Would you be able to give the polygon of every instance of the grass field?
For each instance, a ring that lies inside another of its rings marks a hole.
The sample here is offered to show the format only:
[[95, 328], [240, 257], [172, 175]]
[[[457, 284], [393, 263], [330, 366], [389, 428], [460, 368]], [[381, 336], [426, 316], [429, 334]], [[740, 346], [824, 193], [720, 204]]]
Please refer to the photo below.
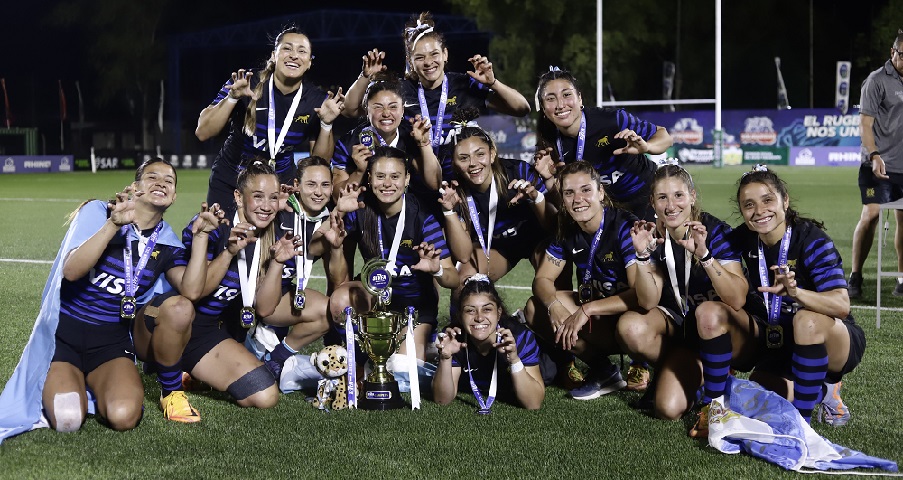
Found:
[[[308, 406], [300, 394], [283, 395], [277, 408], [266, 411], [241, 410], [220, 394], [193, 394], [193, 402], [204, 418], [200, 424], [184, 425], [164, 421], [157, 405], [159, 390], [154, 379], [146, 376], [146, 416], [137, 430], [116, 434], [91, 417], [77, 434], [59, 434], [46, 428], [18, 436], [0, 445], [0, 478], [252, 478], [300, 477], [453, 478], [769, 478], [794, 475], [746, 455], [726, 456], [685, 435], [695, 416], [674, 423], [657, 420], [628, 407], [639, 394], [622, 392], [586, 402], [570, 400], [561, 389], [549, 387], [543, 409], [533, 413], [508, 405], [496, 405], [491, 416], [474, 415], [474, 400], [468, 394], [445, 408], [426, 401], [420, 411], [365, 412], [355, 411], [324, 413]], [[41, 291], [64, 232], [63, 218], [86, 198], [108, 198], [131, 180], [129, 172], [92, 174], [0, 175], [0, 327], [0, 382], [5, 383], [15, 367], [39, 309]], [[903, 301], [889, 295], [893, 282], [885, 282], [881, 329], [875, 329], [875, 249], [866, 266], [865, 298], [855, 303], [853, 313], [866, 332], [868, 347], [862, 364], [844, 382], [844, 397], [854, 416], [847, 426], [835, 429], [817, 423], [816, 430], [834, 442], [884, 458], [903, 461], [903, 403], [900, 399], [903, 358]], [[855, 169], [827, 168], [777, 169], [788, 182], [797, 210], [823, 220], [847, 264], [853, 231], [861, 209]], [[734, 225], [740, 222], [734, 211], [735, 181], [745, 168], [693, 168], [703, 208]], [[177, 201], [166, 217], [179, 230], [205, 197], [208, 171], [181, 171]], [[500, 282], [505, 299], [511, 309], [525, 305], [533, 271], [523, 263]], [[882, 265], [894, 265], [892, 254], [888, 252]], [[15, 262], [10, 259], [44, 261], [40, 263]]]

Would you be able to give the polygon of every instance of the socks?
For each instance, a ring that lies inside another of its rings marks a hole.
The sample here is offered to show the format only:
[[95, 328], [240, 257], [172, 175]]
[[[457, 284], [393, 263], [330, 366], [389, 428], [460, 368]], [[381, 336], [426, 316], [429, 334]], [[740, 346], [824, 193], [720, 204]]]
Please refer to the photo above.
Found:
[[271, 351], [267, 355], [267, 359], [274, 361], [283, 366], [285, 362], [289, 357], [298, 353], [298, 352], [287, 345], [284, 340]]
[[182, 390], [182, 380], [181, 357], [174, 365], [166, 366], [159, 363], [156, 364], [158, 380], [161, 386], [162, 392], [162, 396], [165, 397], [174, 391]]
[[706, 340], [700, 340], [700, 355], [703, 366], [703, 375], [704, 379], [702, 403], [707, 404], [724, 394], [732, 357], [732, 342], [729, 334], [723, 334], [712, 339]]
[[807, 422], [811, 422], [812, 411], [821, 400], [822, 390], [828, 367], [828, 359], [826, 347], [823, 343], [813, 345], [799, 345], [795, 346], [792, 358], [792, 371], [794, 383], [794, 397], [793, 404]]

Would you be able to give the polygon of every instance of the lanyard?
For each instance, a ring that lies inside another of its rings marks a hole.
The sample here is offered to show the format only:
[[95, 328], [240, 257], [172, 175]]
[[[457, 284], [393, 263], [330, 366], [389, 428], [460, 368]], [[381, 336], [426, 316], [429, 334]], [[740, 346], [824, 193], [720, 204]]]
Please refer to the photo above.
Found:
[[587, 266], [583, 278], [583, 284], [589, 284], [591, 278], [592, 270], [595, 254], [600, 243], [601, 237], [603, 232], [605, 216], [605, 210], [603, 209], [602, 219], [600, 221], [600, 225], [596, 233], [590, 248]]
[[[392, 275], [397, 275], [396, 270], [396, 262], [398, 250], [401, 242], [403, 232], [405, 227], [406, 205], [405, 197], [403, 194], [401, 209], [395, 231], [388, 258], [388, 264], [387, 268]], [[384, 248], [382, 232], [382, 215], [377, 215], [377, 224], [379, 247], [379, 252], [380, 258], [383, 258], [384, 252]]]
[[665, 229], [665, 258], [671, 286], [673, 290], [675, 297], [680, 307], [682, 314], [686, 315], [689, 309], [688, 301], [689, 291], [688, 292], [690, 275], [691, 255], [689, 251], [684, 248], [684, 295], [681, 295], [677, 281], [676, 268], [676, 260], [674, 254], [670, 235], [667, 229]]
[[[254, 250], [250, 267], [248, 268], [246, 256], [246, 249], [242, 248], [239, 253], [238, 264], [238, 273], [242, 298], [243, 307], [252, 307], [254, 302], [259, 271], [260, 251], [260, 243], [258, 241], [254, 243]], [[238, 211], [234, 217], [233, 225], [237, 225], [239, 221]]]
[[476, 207], [476, 204], [472, 196], [467, 196], [468, 208], [472, 223], [478, 239], [487, 259], [489, 259], [494, 230], [494, 226], [497, 212], [498, 202], [498, 194], [494, 178], [491, 178], [489, 201], [489, 208], [487, 232], [487, 236], [484, 238], [479, 220], [479, 213]]
[[[309, 220], [306, 213], [302, 210], [300, 213], [296, 213], [294, 217], [294, 226], [295, 232], [300, 232], [302, 238], [303, 254], [296, 256], [296, 268], [297, 288], [299, 292], [304, 289], [310, 277], [310, 273], [314, 262], [309, 257], [308, 252], [309, 246], [306, 227]], [[328, 215], [328, 209], [324, 209], [318, 216], [309, 219], [315, 222], [313, 231], [316, 232], [321, 226], [324, 217]]]
[[348, 368], [347, 373], [347, 383], [349, 387], [347, 390], [347, 400], [349, 408], [357, 408], [356, 387], [356, 356], [355, 335], [353, 325], [353, 310], [350, 306], [344, 308], [345, 318], [345, 326], [346, 344]]
[[284, 120], [282, 127], [277, 139], [275, 132], [275, 105], [274, 82], [273, 75], [270, 75], [269, 82], [269, 100], [267, 120], [267, 125], [268, 145], [271, 161], [274, 163], [278, 153], [283, 144], [293, 119], [302, 95], [303, 88], [303, 84], [299, 86]]
[[[770, 302], [771, 294], [767, 292], [762, 292], [768, 313], [768, 322], [772, 325], [779, 323], [780, 312], [781, 310], [782, 296], [777, 296]], [[763, 246], [760, 238], [758, 241], [758, 257], [760, 284], [765, 287], [770, 286], [767, 264], [765, 258]], [[778, 261], [778, 266], [786, 265], [790, 242], [792, 227], [788, 226], [781, 240]]]
[[[126, 239], [126, 244], [123, 250], [124, 269], [125, 277], [125, 296], [130, 297], [135, 297], [139, 283], [141, 274], [150, 258], [163, 225], [161, 221], [156, 227], [151, 235], [148, 239], [144, 249], [133, 272], [132, 265], [132, 252], [131, 243], [128, 237], [128, 226], [122, 227], [121, 231]], [[138, 234], [139, 239], [142, 237]]]
[[[431, 130], [431, 143], [435, 151], [441, 143], [443, 122], [448, 94], [448, 77], [444, 74], [441, 88], [441, 92], [434, 130]], [[429, 119], [429, 112], [422, 83], [418, 85], [418, 96], [421, 112], [421, 116], [425, 119]]]
[[[586, 120], [585, 113], [581, 113], [581, 122], [577, 140], [576, 162], [577, 161], [583, 160], [585, 148], [586, 130]], [[560, 130], [558, 133], [557, 144], [559, 154], [562, 158], [562, 162], [564, 155], [561, 134]]]
[[[479, 388], [476, 384], [473, 377], [471, 365], [469, 359], [469, 349], [465, 349], [465, 353], [467, 364], [467, 369], [471, 388], [480, 407], [479, 413], [487, 414], [495, 400], [497, 389], [497, 381], [498, 359], [494, 359], [493, 364], [494, 364], [488, 393], [488, 397], [484, 400]], [[494, 356], [497, 357], [497, 353], [493, 350]]]

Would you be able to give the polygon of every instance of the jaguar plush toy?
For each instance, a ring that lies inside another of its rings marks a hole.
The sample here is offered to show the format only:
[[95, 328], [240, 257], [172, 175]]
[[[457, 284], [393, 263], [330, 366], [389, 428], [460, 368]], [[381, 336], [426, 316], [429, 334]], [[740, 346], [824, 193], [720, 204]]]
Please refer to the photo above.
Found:
[[316, 396], [312, 401], [313, 405], [319, 409], [328, 411], [332, 409], [339, 410], [348, 408], [347, 395], [347, 379], [346, 374], [348, 370], [348, 353], [345, 347], [338, 345], [332, 345], [324, 348], [319, 352], [311, 355], [311, 361], [317, 370], [325, 377], [319, 381]]

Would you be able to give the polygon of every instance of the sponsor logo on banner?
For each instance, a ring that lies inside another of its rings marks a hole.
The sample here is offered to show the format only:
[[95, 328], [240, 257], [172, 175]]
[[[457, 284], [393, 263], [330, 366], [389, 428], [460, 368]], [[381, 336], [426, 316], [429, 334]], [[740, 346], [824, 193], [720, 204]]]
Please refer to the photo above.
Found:
[[50, 155], [38, 156], [16, 155], [7, 157], [3, 161], [2, 173], [7, 174], [68, 172], [72, 172], [72, 159], [68, 156], [56, 156]]
[[15, 173], [16, 169], [15, 164], [15, 162], [13, 158], [7, 158], [4, 162], [3, 169], [3, 173]]
[[704, 149], [682, 148], [677, 150], [678, 159], [683, 163], [709, 164], [713, 162], [714, 154], [713, 149]]
[[774, 129], [774, 125], [771, 118], [763, 116], [751, 117], [747, 118], [744, 124], [744, 128], [740, 135], [741, 143], [745, 145], [747, 144], [760, 145], [774, 145], [777, 140], [777, 135]]
[[699, 124], [695, 118], [689, 117], [679, 118], [670, 132], [674, 144], [699, 145], [703, 144], [704, 134], [704, 129]]
[[788, 153], [786, 147], [773, 147], [751, 146], [744, 146], [742, 156], [742, 164], [759, 164], [782, 165], [787, 165]]
[[862, 161], [860, 148], [856, 147], [847, 146], [845, 147], [794, 147], [790, 148], [789, 164], [795, 166], [834, 166], [859, 167]]

